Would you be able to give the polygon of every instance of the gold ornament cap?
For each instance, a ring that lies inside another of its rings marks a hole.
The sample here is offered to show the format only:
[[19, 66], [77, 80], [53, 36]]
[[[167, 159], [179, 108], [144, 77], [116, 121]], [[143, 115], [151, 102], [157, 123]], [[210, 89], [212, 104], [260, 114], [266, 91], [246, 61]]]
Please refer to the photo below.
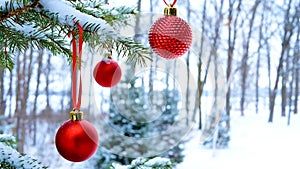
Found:
[[177, 16], [177, 8], [171, 7], [171, 4], [170, 6], [165, 8], [164, 11], [164, 16]]
[[77, 121], [83, 120], [83, 112], [82, 111], [73, 109], [70, 113], [70, 120]]

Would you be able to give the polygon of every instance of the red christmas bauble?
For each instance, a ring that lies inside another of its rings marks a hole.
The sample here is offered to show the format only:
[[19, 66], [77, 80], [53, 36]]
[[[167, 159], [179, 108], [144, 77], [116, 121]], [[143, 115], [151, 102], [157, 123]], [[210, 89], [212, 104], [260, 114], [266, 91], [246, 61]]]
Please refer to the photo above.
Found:
[[122, 74], [122, 72], [120, 66], [119, 67], [118, 63], [111, 59], [107, 58], [105, 58], [96, 65], [93, 73], [95, 81], [100, 85], [104, 87], [110, 87], [114, 86], [120, 81]]
[[192, 31], [188, 23], [179, 17], [175, 16], [164, 16], [156, 21], [152, 26], [150, 29], [148, 38], [151, 47], [156, 54], [167, 59], [174, 59], [179, 57], [185, 54], [189, 49], [192, 43]]
[[80, 162], [86, 160], [92, 156], [96, 151], [98, 146], [98, 134], [96, 130], [93, 126], [92, 124], [85, 120], [70, 120], [66, 122], [58, 129], [55, 139], [56, 147], [61, 156], [70, 161], [75, 162]]

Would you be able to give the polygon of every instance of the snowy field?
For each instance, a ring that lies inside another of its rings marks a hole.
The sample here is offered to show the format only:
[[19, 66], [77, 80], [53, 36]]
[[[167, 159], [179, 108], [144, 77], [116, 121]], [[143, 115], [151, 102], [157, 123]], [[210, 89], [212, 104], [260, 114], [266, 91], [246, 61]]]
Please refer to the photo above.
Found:
[[177, 166], [177, 169], [299, 169], [300, 135], [300, 117], [299, 112], [297, 115], [291, 114], [291, 122], [290, 126], [287, 126], [287, 117], [281, 117], [278, 113], [274, 115], [274, 123], [267, 123], [268, 116], [268, 112], [267, 110], [256, 115], [254, 112], [245, 112], [245, 116], [241, 117], [238, 112], [232, 112], [231, 123], [231, 130], [230, 134], [231, 140], [227, 149], [220, 149], [215, 151], [203, 148], [199, 143], [200, 131], [195, 131], [191, 134], [193, 135], [191, 141], [186, 144], [185, 155], [184, 162]]
[[[231, 126], [229, 147], [225, 149], [221, 149], [213, 150], [204, 148], [200, 144], [200, 139], [201, 131], [196, 129], [189, 134], [190, 139], [185, 145], [184, 155], [185, 155], [184, 161], [180, 164], [176, 166], [176, 169], [299, 169], [300, 135], [300, 114], [291, 114], [291, 121], [290, 126], [287, 126], [287, 117], [281, 117], [277, 110], [274, 115], [274, 123], [267, 123], [268, 116], [268, 112], [267, 108], [262, 109], [259, 114], [256, 114], [251, 107], [245, 111], [245, 116], [241, 117], [239, 111], [232, 111], [231, 116]], [[63, 169], [67, 168], [72, 169], [84, 169], [87, 167], [80, 163], [70, 163], [58, 156], [56, 150], [47, 148], [40, 149], [48, 151], [48, 157], [52, 156], [49, 168]], [[31, 155], [41, 151], [33, 151], [37, 149], [30, 149]]]

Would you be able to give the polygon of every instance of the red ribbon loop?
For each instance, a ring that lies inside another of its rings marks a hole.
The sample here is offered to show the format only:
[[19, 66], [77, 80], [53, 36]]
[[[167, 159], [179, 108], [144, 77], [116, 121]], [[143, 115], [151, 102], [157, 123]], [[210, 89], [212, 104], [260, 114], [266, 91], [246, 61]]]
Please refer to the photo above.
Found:
[[165, 1], [167, 0], [163, 0], [166, 5], [169, 6], [170, 5], [172, 7], [176, 4], [177, 0], [174, 0], [173, 3], [169, 4]]
[[[81, 103], [82, 89], [82, 81], [81, 74], [80, 74], [79, 84], [78, 99], [76, 95], [77, 95], [77, 62], [78, 64], [79, 70], [81, 73], [81, 61], [82, 53], [83, 35], [83, 30], [80, 24], [78, 23], [77, 22], [78, 30], [78, 49], [79, 47], [78, 56], [78, 63], [77, 60], [77, 48], [75, 32], [72, 32], [72, 99], [73, 105], [75, 110], [80, 110]], [[77, 98], [77, 103], [76, 101]]]

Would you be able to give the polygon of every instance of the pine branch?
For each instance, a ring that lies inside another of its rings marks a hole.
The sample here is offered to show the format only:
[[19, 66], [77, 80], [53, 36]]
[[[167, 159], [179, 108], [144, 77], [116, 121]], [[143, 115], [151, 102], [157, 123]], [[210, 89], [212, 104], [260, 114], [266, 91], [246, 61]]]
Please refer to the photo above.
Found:
[[[77, 29], [75, 21], [81, 24], [85, 32], [85, 42], [88, 42], [90, 46], [96, 45], [102, 47], [108, 44], [117, 51], [120, 56], [127, 57], [127, 61], [133, 64], [145, 64], [146, 61], [152, 59], [148, 56], [149, 50], [140, 44], [127, 37], [122, 37], [114, 32], [114, 28], [109, 25], [115, 26], [127, 25], [127, 20], [129, 16], [136, 14], [134, 8], [123, 7], [110, 9], [103, 7], [103, 4], [97, 2], [83, 1], [75, 1], [68, 0], [68, 2], [57, 0], [53, 0], [49, 1], [45, 0], [12, 0], [5, 2], [5, 5], [0, 3], [0, 54], [1, 59], [0, 66], [11, 70], [13, 66], [12, 54], [17, 51], [24, 52], [28, 47], [44, 48], [50, 50], [54, 55], [61, 54], [71, 58], [71, 51], [69, 50], [70, 40], [67, 35]], [[56, 3], [61, 3], [57, 5], [64, 8], [69, 12], [59, 13], [63, 10], [56, 10]], [[100, 41], [95, 39], [100, 37], [101, 35]]]
[[8, 53], [4, 51], [0, 51], [0, 68], [2, 69], [6, 68], [10, 70], [11, 72], [14, 66], [14, 63], [12, 59]]
[[[49, 167], [43, 165], [42, 163], [37, 161], [37, 160], [30, 157], [26, 155], [21, 154], [14, 149], [5, 145], [1, 142], [0, 143], [0, 164], [3, 165], [8, 168], [13, 169], [15, 168], [20, 169], [29, 169], [27, 168], [34, 169], [45, 169]], [[3, 167], [1, 166], [0, 166], [1, 168]]]
[[12, 6], [13, 2], [12, 0], [9, 4], [7, 1], [6, 5], [6, 9], [8, 9], [6, 13], [4, 12], [3, 14], [1, 11], [0, 19], [0, 23], [12, 17], [20, 15], [33, 8], [37, 7], [41, 7], [41, 4], [37, 1], [27, 5], [24, 5], [22, 8], [20, 4], [20, 7], [15, 9], [13, 5]]
[[76, 9], [84, 13], [88, 14], [97, 18], [100, 18], [104, 20], [112, 26], [116, 26], [127, 25], [127, 19], [132, 15], [138, 14], [137, 13], [136, 8], [126, 7], [125, 6], [117, 8], [113, 7], [114, 8], [106, 8], [102, 7], [105, 5], [102, 3], [97, 3], [93, 4], [94, 8], [92, 8], [89, 6], [87, 6], [91, 4], [86, 4], [78, 2], [73, 2], [74, 5]]
[[[115, 43], [115, 47], [118, 54], [123, 54], [120, 56], [125, 57], [127, 57], [126, 62], [127, 62], [135, 66], [138, 65], [140, 65], [145, 66], [147, 61], [152, 61], [152, 60], [149, 54], [150, 54], [150, 51], [145, 47], [143, 45], [128, 38], [120, 37]], [[124, 52], [125, 51], [127, 52]]]
[[151, 53], [150, 50], [141, 44], [131, 39], [131, 38], [114, 35], [106, 36], [101, 36], [101, 35], [86, 31], [84, 35], [88, 40], [87, 42], [90, 47], [96, 50], [98, 50], [97, 48], [103, 48], [111, 50], [115, 50], [118, 55], [118, 57], [125, 58], [126, 58], [126, 62], [133, 65], [134, 66], [138, 65], [145, 66], [147, 63], [147, 61], [152, 61], [152, 59], [149, 54]]

